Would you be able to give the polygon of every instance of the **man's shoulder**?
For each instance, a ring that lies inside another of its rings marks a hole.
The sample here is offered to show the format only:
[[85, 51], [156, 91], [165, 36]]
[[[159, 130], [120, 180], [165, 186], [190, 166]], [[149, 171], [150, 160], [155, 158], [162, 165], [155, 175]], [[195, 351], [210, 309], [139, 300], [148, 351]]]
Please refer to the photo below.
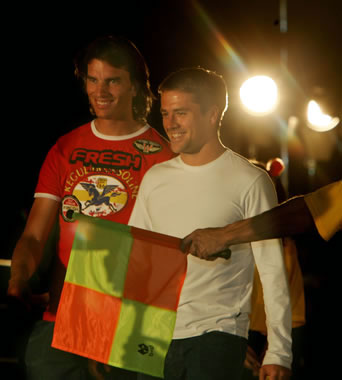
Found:
[[172, 170], [177, 169], [179, 166], [179, 156], [177, 156], [155, 164], [150, 168], [148, 170], [145, 175], [146, 176], [151, 179], [155, 178], [159, 179], [164, 178], [169, 174], [166, 173]]
[[230, 168], [238, 171], [245, 176], [248, 175], [255, 178], [261, 176], [259, 175], [267, 174], [264, 170], [256, 166], [247, 158], [231, 150], [227, 150], [227, 154], [229, 165], [232, 167]]
[[250, 160], [243, 156], [237, 153], [230, 150], [226, 156], [226, 164], [225, 171], [227, 174], [227, 181], [229, 181], [229, 187], [234, 191], [238, 191], [242, 194], [247, 194], [254, 191], [265, 191], [271, 188], [274, 188], [272, 181], [270, 177], [266, 171], [254, 165]]
[[74, 142], [76, 137], [79, 136], [87, 136], [87, 134], [91, 133], [91, 123], [89, 122], [84, 124], [80, 126], [74, 128], [60, 137], [58, 138], [57, 142], [59, 143], [63, 143]]
[[152, 173], [161, 171], [174, 169], [179, 167], [179, 157], [178, 155], [162, 162], [156, 164], [148, 170], [153, 172]]
[[91, 134], [91, 128], [90, 123], [86, 123], [69, 131], [62, 135], [57, 139], [52, 147], [51, 146], [50, 152], [65, 152], [69, 150], [74, 148], [77, 143], [81, 140], [83, 141], [89, 139]]
[[134, 148], [145, 156], [146, 160], [154, 165], [156, 163], [171, 159], [175, 156], [170, 147], [168, 140], [152, 127], [147, 124], [144, 132], [134, 138], [133, 144]]
[[146, 124], [147, 129], [144, 133], [149, 135], [154, 136], [159, 139], [161, 139], [167, 141], [165, 137], [155, 128], [150, 125], [151, 124]]
[[140, 186], [139, 193], [147, 195], [152, 193], [155, 189], [168, 188], [168, 184], [172, 183], [174, 178], [179, 175], [177, 161], [178, 157], [175, 157], [168, 160], [162, 162], [156, 163], [148, 169], [144, 175]]
[[141, 139], [149, 139], [153, 142], [156, 142], [162, 145], [162, 146], [166, 146], [169, 147], [169, 142], [166, 138], [166, 137], [161, 134], [158, 130], [153, 127], [149, 126], [151, 125], [146, 125], [147, 128], [140, 136]]

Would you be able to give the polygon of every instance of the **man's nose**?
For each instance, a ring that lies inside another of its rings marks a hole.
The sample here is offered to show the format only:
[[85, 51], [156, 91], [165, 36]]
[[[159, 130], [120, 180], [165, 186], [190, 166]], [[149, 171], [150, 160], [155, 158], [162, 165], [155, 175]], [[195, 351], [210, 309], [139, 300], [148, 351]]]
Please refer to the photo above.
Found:
[[96, 87], [96, 94], [99, 95], [103, 95], [108, 93], [108, 84], [107, 86], [106, 82], [99, 81]]
[[165, 130], [166, 129], [172, 129], [176, 127], [176, 121], [174, 115], [171, 114], [163, 118], [163, 122]]

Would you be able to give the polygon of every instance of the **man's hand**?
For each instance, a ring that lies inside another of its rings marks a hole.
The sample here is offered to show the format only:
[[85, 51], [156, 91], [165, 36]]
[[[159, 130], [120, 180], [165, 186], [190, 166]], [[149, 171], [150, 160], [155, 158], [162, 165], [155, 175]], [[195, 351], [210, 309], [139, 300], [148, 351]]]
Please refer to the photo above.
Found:
[[247, 348], [246, 357], [244, 362], [244, 366], [252, 371], [253, 375], [253, 376], [257, 377], [259, 374], [259, 372], [261, 365], [260, 361], [257, 355], [253, 349], [249, 346]]
[[89, 359], [88, 362], [88, 369], [90, 374], [97, 380], [104, 380], [105, 378], [105, 373], [110, 373], [111, 369], [112, 368], [108, 365], [101, 363], [91, 359]]
[[193, 232], [187, 236], [182, 240], [181, 246], [181, 250], [186, 253], [189, 253], [197, 257], [210, 261], [216, 260], [220, 256], [214, 256], [217, 252], [221, 252], [227, 250], [228, 246], [225, 241], [224, 228], [207, 228], [205, 229], [198, 229]]
[[21, 280], [16, 280], [10, 279], [9, 284], [7, 292], [8, 297], [11, 297], [15, 299], [21, 303], [27, 310], [31, 310], [30, 299], [31, 295], [30, 288], [27, 281]]
[[259, 374], [259, 380], [289, 380], [291, 376], [291, 370], [287, 368], [283, 367], [279, 365], [265, 365], [261, 367]]

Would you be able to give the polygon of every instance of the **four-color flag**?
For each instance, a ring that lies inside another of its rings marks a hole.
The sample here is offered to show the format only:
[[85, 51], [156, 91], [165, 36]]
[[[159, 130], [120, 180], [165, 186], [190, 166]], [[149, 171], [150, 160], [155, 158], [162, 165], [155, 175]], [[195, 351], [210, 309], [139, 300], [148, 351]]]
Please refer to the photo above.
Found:
[[180, 292], [185, 278], [188, 258], [179, 250], [180, 239], [132, 227], [97, 218], [88, 217], [80, 214], [74, 214], [77, 226], [57, 315], [52, 346], [56, 348], [70, 352], [118, 367], [159, 377], [163, 377], [164, 360], [172, 338]]

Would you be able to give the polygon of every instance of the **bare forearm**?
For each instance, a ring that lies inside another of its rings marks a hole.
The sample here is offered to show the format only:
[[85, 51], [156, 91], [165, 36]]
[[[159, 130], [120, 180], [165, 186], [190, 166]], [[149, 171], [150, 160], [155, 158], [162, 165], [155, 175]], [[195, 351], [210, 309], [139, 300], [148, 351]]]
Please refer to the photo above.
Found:
[[310, 213], [306, 205], [303, 197], [296, 197], [272, 209], [254, 217], [243, 220], [224, 227], [224, 232], [227, 245], [232, 245], [261, 240], [284, 237], [307, 232], [314, 229], [315, 225]]
[[32, 238], [23, 236], [19, 240], [13, 253], [11, 267], [11, 275], [10, 282], [21, 281], [28, 281], [38, 267], [41, 257], [42, 248], [40, 242]]
[[55, 222], [59, 203], [46, 198], [39, 198], [35, 200], [23, 233], [16, 246], [12, 256], [11, 275], [9, 286], [8, 293], [14, 295], [19, 294], [27, 285], [28, 281], [39, 266], [43, 255], [43, 250], [51, 230]]
[[307, 207], [303, 197], [297, 197], [257, 216], [233, 223], [221, 228], [209, 228], [196, 230], [183, 239], [181, 247], [183, 251], [203, 259], [210, 260], [216, 259], [211, 255], [225, 250], [230, 247], [228, 246], [262, 240], [277, 238], [303, 233], [315, 229], [315, 224]]

